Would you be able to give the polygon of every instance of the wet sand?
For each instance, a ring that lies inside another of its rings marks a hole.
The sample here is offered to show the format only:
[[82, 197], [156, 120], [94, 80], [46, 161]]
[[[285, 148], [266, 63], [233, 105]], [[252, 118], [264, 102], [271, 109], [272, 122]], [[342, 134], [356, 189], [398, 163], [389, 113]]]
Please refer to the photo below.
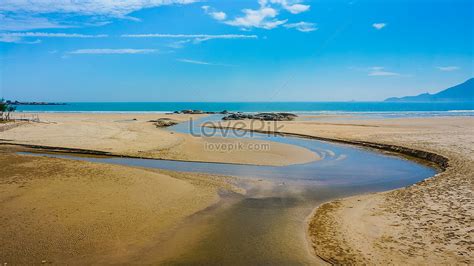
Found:
[[[110, 152], [115, 154], [155, 158], [195, 161], [235, 163], [262, 165], [286, 165], [310, 162], [320, 158], [316, 154], [306, 149], [290, 145], [259, 140], [243, 139], [226, 139], [218, 137], [205, 138], [192, 136], [168, 131], [162, 128], [157, 128], [151, 123], [146, 121], [161, 118], [167, 118], [186, 123], [191, 119], [197, 119], [203, 115], [165, 114], [122, 114], [72, 113], [43, 113], [38, 115], [42, 123], [26, 123], [0, 133], [0, 139], [7, 142], [70, 148], [76, 148]], [[243, 148], [230, 151], [224, 150], [209, 149], [209, 144], [214, 145], [218, 144], [235, 145], [240, 143]], [[268, 145], [268, 149], [248, 149], [258, 146]]]
[[118, 263], [132, 262], [132, 257], [155, 241], [159, 236], [180, 226], [186, 218], [217, 203], [220, 198], [219, 191], [226, 191], [234, 193], [245, 193], [242, 189], [235, 187], [231, 178], [208, 175], [171, 172], [52, 158], [15, 155], [16, 147], [2, 146], [0, 152], [0, 218], [2, 226], [0, 233], [0, 262], [11, 264], [59, 263], [63, 264]]
[[[373, 264], [406, 264], [432, 264], [473, 263], [474, 251], [472, 247], [474, 235], [473, 221], [474, 213], [474, 118], [467, 117], [432, 118], [376, 119], [367, 120], [359, 119], [338, 120], [333, 122], [307, 121], [283, 122], [278, 124], [284, 126], [279, 132], [294, 133], [326, 138], [354, 141], [365, 141], [406, 147], [436, 153], [449, 159], [449, 167], [443, 172], [432, 178], [408, 187], [392, 191], [358, 196], [338, 200], [324, 204], [317, 208], [309, 224], [309, 232], [314, 250], [318, 256], [327, 261], [338, 264], [368, 263]], [[224, 126], [232, 126], [233, 121]]]

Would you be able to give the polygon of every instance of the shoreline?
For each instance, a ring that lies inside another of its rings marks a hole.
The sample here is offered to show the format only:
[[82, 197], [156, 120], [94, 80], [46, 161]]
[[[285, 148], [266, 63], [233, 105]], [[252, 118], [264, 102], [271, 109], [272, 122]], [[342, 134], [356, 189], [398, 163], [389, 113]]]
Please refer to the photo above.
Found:
[[[223, 129], [236, 129], [249, 132], [265, 134], [272, 134], [293, 137], [310, 139], [336, 143], [356, 146], [364, 148], [369, 148], [381, 152], [388, 152], [406, 158], [411, 159], [416, 162], [422, 161], [429, 166], [436, 165], [441, 172], [445, 171], [449, 166], [449, 159], [442, 155], [424, 150], [395, 145], [373, 142], [352, 140], [348, 139], [333, 138], [314, 136], [306, 134], [273, 131], [261, 130], [254, 130], [250, 129], [219, 126], [221, 127], [212, 127], [210, 128]], [[155, 160], [178, 161], [200, 163], [213, 163], [239, 165], [261, 165], [257, 164], [253, 164], [228, 162], [199, 161], [174, 159], [157, 158], [142, 156], [134, 156], [103, 151], [86, 149], [62, 147], [40, 145], [10, 142], [0, 139], [0, 145], [10, 145], [42, 150], [46, 152], [86, 155], [92, 155], [123, 158], [146, 159]]]
[[[217, 136], [206, 138], [178, 132], [173, 132], [161, 127], [157, 127], [149, 121], [161, 118], [170, 119], [177, 122], [185, 123], [205, 117], [202, 115], [174, 114], [161, 115], [157, 114], [86, 114], [56, 113], [54, 114], [44, 114], [40, 116], [42, 123], [32, 122], [22, 124], [0, 133], [0, 137], [4, 142], [58, 148], [65, 148], [82, 152], [100, 155], [120, 155], [139, 158], [147, 158], [186, 161], [226, 163], [275, 166], [297, 164], [319, 160], [318, 155], [304, 148], [270, 141], [265, 141], [254, 139], [238, 139], [224, 138]], [[251, 147], [265, 147], [265, 149], [255, 150]], [[239, 147], [238, 149], [226, 150], [227, 147]], [[189, 125], [180, 125], [184, 127]]]
[[273, 131], [255, 130], [239, 128], [227, 127], [214, 127], [220, 129], [237, 129], [250, 132], [266, 134], [273, 134], [285, 136], [296, 137], [317, 140], [336, 143], [350, 145], [377, 150], [380, 152], [389, 152], [405, 158], [408, 157], [413, 157], [415, 162], [418, 162], [418, 160], [422, 160], [429, 165], [435, 164], [440, 170], [445, 171], [449, 166], [449, 159], [441, 155], [432, 152], [400, 146], [374, 142], [362, 141], [358, 141], [346, 139], [333, 138], [313, 136], [304, 134], [283, 132]]
[[118, 154], [96, 150], [81, 149], [62, 147], [58, 147], [38, 145], [31, 144], [15, 143], [11, 143], [0, 140], [0, 146], [4, 145], [5, 146], [17, 146], [26, 148], [30, 148], [36, 150], [31, 153], [55, 153], [67, 155], [67, 154], [71, 154], [89, 156], [100, 156], [112, 158], [125, 158], [136, 159], [157, 160], [162, 161], [185, 162], [200, 163], [204, 164], [208, 163], [212, 163], [228, 165], [256, 166], [267, 166], [264, 164], [236, 163], [232, 162], [223, 162], [203, 161], [185, 160], [175, 159], [155, 158], [151, 157], [135, 156]]

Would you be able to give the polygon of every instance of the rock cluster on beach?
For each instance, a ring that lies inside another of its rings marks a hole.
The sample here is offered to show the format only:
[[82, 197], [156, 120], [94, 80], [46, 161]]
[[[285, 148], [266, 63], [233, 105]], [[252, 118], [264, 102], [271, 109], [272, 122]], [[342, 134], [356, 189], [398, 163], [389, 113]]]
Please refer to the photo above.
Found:
[[172, 126], [178, 124], [178, 122], [174, 120], [167, 118], [160, 118], [155, 120], [151, 120], [148, 122], [152, 122], [157, 127], [167, 127]]
[[230, 113], [226, 110], [224, 110], [220, 112], [209, 111], [195, 110], [182, 110], [180, 111], [176, 111], [173, 113], [178, 114], [227, 114]]
[[222, 114], [227, 115], [222, 118], [224, 120], [237, 120], [252, 119], [266, 121], [291, 121], [295, 119], [297, 115], [290, 113], [282, 113], [284, 112], [276, 113], [263, 113], [251, 114], [239, 112], [234, 113], [226, 110], [219, 112], [210, 111], [194, 110], [182, 110], [180, 111], [175, 111], [174, 114]]
[[265, 113], [251, 114], [237, 113], [233, 113], [229, 115], [222, 118], [224, 120], [238, 120], [251, 119], [267, 121], [290, 121], [294, 120], [297, 116], [297, 115], [290, 113]]

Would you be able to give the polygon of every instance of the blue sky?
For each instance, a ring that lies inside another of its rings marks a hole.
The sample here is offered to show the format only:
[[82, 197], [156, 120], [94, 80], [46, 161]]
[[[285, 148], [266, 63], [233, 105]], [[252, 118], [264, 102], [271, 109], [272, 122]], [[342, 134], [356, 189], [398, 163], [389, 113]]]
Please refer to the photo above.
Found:
[[391, 0], [385, 1], [341, 0], [309, 1], [283, 0], [195, 1], [190, 0], [108, 1], [104, 0], [64, 1], [45, 0], [37, 1], [0, 0], [0, 95], [8, 99], [43, 101], [313, 101], [382, 100], [387, 97], [409, 95], [425, 92], [434, 92], [464, 81], [474, 75], [474, 4], [472, 0]]

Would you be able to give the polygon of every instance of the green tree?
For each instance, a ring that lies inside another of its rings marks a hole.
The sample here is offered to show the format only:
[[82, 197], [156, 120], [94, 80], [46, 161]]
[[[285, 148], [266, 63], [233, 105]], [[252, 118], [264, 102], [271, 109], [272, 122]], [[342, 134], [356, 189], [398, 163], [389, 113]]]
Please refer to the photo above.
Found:
[[3, 98], [1, 99], [0, 100], [0, 120], [4, 120], [4, 113], [7, 112], [8, 108], [8, 105]]
[[10, 120], [10, 116], [12, 112], [16, 111], [16, 106], [14, 106], [8, 103], [2, 98], [1, 100], [0, 98], [0, 120]]
[[8, 105], [7, 106], [6, 110], [7, 112], [7, 116], [6, 120], [10, 120], [10, 116], [12, 112], [16, 111], [16, 106]]

